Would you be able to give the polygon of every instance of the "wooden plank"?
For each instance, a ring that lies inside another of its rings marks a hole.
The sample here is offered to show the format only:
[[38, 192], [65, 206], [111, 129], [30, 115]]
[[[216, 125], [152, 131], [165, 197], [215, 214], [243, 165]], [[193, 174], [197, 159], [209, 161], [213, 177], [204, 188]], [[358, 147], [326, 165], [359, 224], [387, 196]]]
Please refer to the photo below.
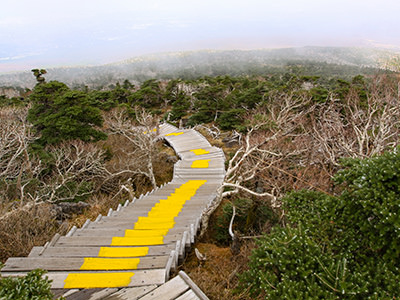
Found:
[[[117, 242], [112, 245], [113, 237], [93, 236], [81, 236], [65, 237], [61, 237], [58, 243], [57, 242], [57, 247], [82, 246], [145, 246], [162, 245], [166, 245], [170, 243], [174, 243], [182, 237], [182, 233], [165, 236], [163, 239], [159, 239], [153, 240], [153, 239], [131, 238], [133, 239], [124, 238], [124, 241], [121, 240], [122, 244]], [[120, 239], [123, 237], [114, 237], [114, 241], [119, 238]]]
[[198, 297], [199, 299], [204, 300], [209, 300], [209, 299], [203, 292], [190, 278], [184, 271], [180, 271], [178, 274], [185, 282], [190, 288]]
[[181, 277], [177, 276], [172, 279], [166, 283], [162, 285], [156, 289], [152, 291], [145, 296], [140, 299], [143, 300], [161, 300], [159, 299], [168, 300], [172, 300], [185, 293], [189, 288], [189, 287]]
[[106, 289], [101, 289], [101, 290], [94, 293], [89, 297], [91, 298], [84, 298], [81, 300], [87, 300], [85, 299], [92, 300], [99, 300], [103, 299], [108, 296], [113, 294], [118, 291], [118, 288], [104, 288]]
[[61, 236], [59, 233], [57, 233], [53, 236], [52, 240], [45, 246], [49, 247], [53, 246], [59, 239]]
[[96, 257], [90, 258], [76, 258], [66, 257], [62, 258], [46, 257], [32, 258], [28, 257], [14, 258], [9, 258], [6, 262], [5, 266], [2, 268], [2, 272], [21, 272], [41, 268], [50, 271], [88, 270], [121, 270], [160, 269], [166, 267], [170, 256], [156, 256], [152, 257], [146, 256], [145, 257], [135, 258], [100, 258]]
[[178, 300], [201, 300], [192, 290], [188, 290], [187, 292], [175, 299]]
[[108, 288], [104, 289], [91, 289], [75, 290], [75, 292], [69, 295], [66, 293], [62, 296], [64, 297], [68, 300], [89, 300], [87, 299], [95, 300], [99, 300], [117, 291], [119, 289], [113, 288]]
[[148, 285], [150, 286], [136, 287], [128, 288], [124, 288], [102, 299], [103, 300], [137, 300], [141, 298], [143, 296], [147, 294], [157, 288], [157, 285]]
[[61, 296], [64, 297], [70, 297], [76, 294], [77, 292], [78, 294], [80, 290], [78, 289], [68, 289], [70, 290], [65, 290], [65, 293]]
[[175, 254], [176, 252], [176, 260], [179, 265], [179, 263], [182, 259], [183, 261], [183, 256], [181, 256], [181, 241], [178, 240], [176, 243]]
[[[129, 223], [133, 226], [138, 220], [138, 218], [148, 217], [147, 214], [141, 214], [137, 215], [130, 215], [132, 216], [126, 215], [108, 217], [104, 217], [103, 220], [98, 223], [92, 227], [88, 227], [91, 228], [97, 227], [102, 224], [109, 225], [107, 224], [113, 225], [113, 223]], [[185, 222], [192, 219], [192, 215], [194, 215], [198, 211], [194, 210], [191, 214], [179, 214], [177, 217], [168, 219], [174, 219], [177, 224], [179, 222], [185, 224]]]
[[54, 298], [54, 299], [58, 298], [57, 299], [65, 294], [66, 291], [69, 291], [65, 289], [51, 289], [52, 294], [53, 292]]
[[[48, 279], [52, 281], [51, 286], [52, 289], [60, 289], [65, 288], [65, 281], [70, 274], [90, 275], [89, 276], [93, 275], [97, 276], [98, 274], [106, 276], [110, 280], [98, 280], [95, 282], [95, 286], [88, 286], [88, 282], [84, 280], [79, 280], [74, 287], [67, 287], [70, 288], [101, 288], [124, 287], [133, 287], [153, 285], [160, 285], [165, 283], [165, 269], [155, 269], [151, 270], [136, 270], [132, 272], [68, 272], [50, 272], [45, 274], [48, 278]], [[127, 274], [131, 276], [128, 283], [118, 286], [110, 286], [116, 283], [111, 280], [119, 274]], [[6, 277], [11, 276], [25, 276], [28, 272], [22, 272], [18, 273], [12, 272], [2, 272], [2, 276]]]
[[[195, 211], [199, 209], [201, 210], [201, 206], [208, 201], [212, 195], [217, 195], [216, 190], [213, 189], [212, 191], [206, 191], [207, 195], [196, 195], [189, 200], [186, 201], [182, 207], [178, 207], [179, 215], [183, 214], [187, 212]], [[108, 220], [111, 220], [119, 218], [133, 218], [139, 216], [147, 216], [154, 206], [156, 207], [153, 210], [158, 207], [154, 205], [150, 208], [146, 206], [144, 207], [139, 204], [131, 207], [126, 208], [122, 213], [116, 213], [109, 217], [105, 217], [99, 222], [104, 222]], [[96, 223], [90, 225], [89, 228], [96, 225]]]
[[81, 230], [86, 228], [91, 222], [91, 220], [89, 219], [87, 219], [81, 228]]
[[[99, 253], [101, 247], [89, 247], [87, 246], [75, 247], [50, 247], [44, 251], [41, 255], [43, 257], [98, 257]], [[164, 256], [169, 255], [170, 252], [175, 249], [176, 245], [172, 243], [171, 244], [156, 246], [150, 246], [147, 254], [149, 256]], [[131, 249], [139, 248], [137, 247], [125, 247]]]
[[183, 234], [182, 242], [183, 241], [184, 241], [185, 247], [188, 249], [190, 249], [191, 243], [190, 233], [189, 233], [190, 231], [189, 229], [189, 231], [185, 231]]
[[75, 232], [77, 230], [77, 226], [73, 226], [70, 231], [66, 234], [66, 237], [72, 236]]
[[[121, 237], [125, 236], [126, 232], [126, 229], [116, 228], [110, 228], [104, 227], [106, 228], [97, 228], [89, 229], [79, 232], [78, 232], [73, 236], [94, 236], [113, 237]], [[186, 230], [190, 229], [190, 223], [189, 226], [178, 226], [168, 230], [168, 234], [171, 235], [181, 233]], [[152, 234], [151, 230], [144, 230], [141, 232], [144, 232], [148, 231], [148, 236], [151, 236]]]
[[[116, 219], [110, 222], [100, 223], [96, 226], [91, 228], [95, 229], [99, 229], [103, 228], [107, 229], [113, 229], [111, 228], [124, 230], [127, 229], [133, 229], [134, 225], [135, 222], [130, 221], [125, 219], [121, 220]], [[182, 223], [179, 219], [175, 222], [175, 226], [184, 228], [185, 226], [186, 228], [190, 226], [191, 225], [189, 224], [194, 222], [196, 218], [195, 219], [195, 215], [193, 218], [189, 218], [183, 222]]]
[[165, 270], [166, 268], [165, 277], [165, 281], [168, 281], [171, 270], [176, 268], [175, 263], [175, 250], [171, 251], [170, 255], [166, 264]]
[[39, 247], [37, 246], [32, 248], [30, 253], [29, 253], [28, 257], [36, 257], [40, 255], [43, 251], [44, 247]]

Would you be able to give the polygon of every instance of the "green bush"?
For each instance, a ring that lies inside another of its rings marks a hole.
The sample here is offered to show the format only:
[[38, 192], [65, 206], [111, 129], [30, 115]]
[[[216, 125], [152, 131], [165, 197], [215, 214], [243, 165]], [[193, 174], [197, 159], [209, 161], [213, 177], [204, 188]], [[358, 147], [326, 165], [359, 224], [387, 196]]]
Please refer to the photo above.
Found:
[[238, 126], [242, 125], [243, 123], [242, 115], [245, 113], [245, 109], [231, 109], [231, 110], [224, 112], [218, 117], [217, 122], [217, 123], [221, 129], [226, 130], [230, 130], [234, 129]]
[[85, 142], [94, 141], [98, 141], [106, 138], [106, 134], [96, 129], [95, 126], [101, 126], [103, 121], [100, 109], [92, 105], [90, 97], [85, 92], [77, 91], [71, 91], [64, 83], [53, 81], [48, 83], [44, 83], [36, 86], [30, 98], [32, 102], [32, 106], [28, 113], [28, 119], [41, 136], [37, 143], [43, 146], [50, 144], [56, 144], [66, 140], [80, 139]]
[[276, 227], [271, 233], [258, 241], [258, 246], [251, 257], [250, 270], [242, 275], [242, 287], [249, 289], [253, 295], [264, 295], [269, 299], [395, 299], [400, 296], [400, 254], [399, 240], [400, 220], [399, 216], [400, 206], [400, 147], [394, 150], [377, 157], [365, 159], [347, 159], [343, 161], [343, 168], [334, 178], [340, 192], [338, 196], [331, 196], [321, 193], [309, 191], [292, 192], [282, 199], [289, 224], [286, 228]]
[[[268, 205], [263, 205], [263, 203], [249, 199], [238, 198], [233, 201], [236, 209], [236, 214], [233, 225], [233, 230], [238, 232], [239, 234], [248, 235], [257, 235], [263, 232], [265, 224], [276, 224], [277, 218], [275, 214]], [[227, 202], [222, 207], [222, 214], [216, 218], [215, 229], [216, 232], [215, 237], [218, 243], [226, 246], [231, 240], [228, 230], [229, 225], [232, 215], [233, 210], [231, 202]]]
[[198, 112], [189, 117], [188, 121], [188, 125], [190, 126], [194, 126], [198, 124], [205, 123], [209, 123], [213, 121], [215, 116], [215, 112], [209, 110], [203, 109], [205, 110], [201, 110]]
[[253, 296], [263, 295], [267, 299], [350, 299], [362, 290], [362, 284], [357, 284], [362, 281], [359, 275], [355, 276], [347, 269], [346, 260], [333, 256], [325, 251], [309, 234], [308, 230], [302, 226], [295, 228], [289, 226], [285, 228], [275, 227], [270, 234], [257, 241], [257, 246], [252, 255], [249, 265], [250, 269], [241, 276], [242, 288], [248, 289]]
[[22, 277], [12, 277], [0, 278], [0, 299], [3, 300], [52, 300], [54, 296], [50, 291], [51, 285], [51, 281], [49, 281], [47, 277], [42, 277], [45, 273], [45, 271], [38, 269], [29, 272], [26, 276]]
[[381, 156], [363, 160], [357, 159], [348, 159], [343, 162], [344, 169], [338, 172], [335, 178], [336, 183], [340, 184], [344, 189], [340, 196], [337, 209], [337, 213], [342, 217], [338, 219], [344, 227], [350, 218], [353, 230], [347, 232], [346, 237], [349, 243], [354, 240], [354, 250], [363, 249], [369, 251], [364, 251], [368, 256], [377, 253], [382, 256], [390, 263], [400, 267], [400, 243], [399, 239], [400, 229], [400, 148], [396, 148], [394, 151], [385, 153]]

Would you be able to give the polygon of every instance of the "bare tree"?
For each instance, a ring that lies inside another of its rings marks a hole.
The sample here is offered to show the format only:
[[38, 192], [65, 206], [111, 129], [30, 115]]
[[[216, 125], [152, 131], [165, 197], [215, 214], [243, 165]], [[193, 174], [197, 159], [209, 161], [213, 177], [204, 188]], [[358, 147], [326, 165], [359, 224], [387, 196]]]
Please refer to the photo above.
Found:
[[[77, 140], [54, 146], [50, 146], [46, 149], [52, 156], [52, 163], [50, 165], [44, 165], [41, 160], [33, 155], [29, 156], [29, 169], [25, 168], [25, 163], [19, 165], [22, 174], [18, 174], [17, 183], [14, 187], [19, 197], [18, 205], [13, 205], [12, 209], [9, 208], [7, 213], [3, 214], [0, 219], [3, 219], [19, 211], [26, 210], [30, 210], [32, 207], [46, 203], [56, 203], [64, 201], [69, 201], [86, 198], [95, 192], [97, 188], [96, 181], [98, 185], [110, 175], [105, 166], [104, 150], [99, 147], [95, 144], [87, 144], [81, 141]], [[5, 201], [9, 203], [15, 203], [11, 201]]]
[[0, 109], [0, 202], [3, 210], [8, 211], [11, 206], [15, 206], [22, 202], [24, 198], [24, 191], [26, 184], [24, 181], [26, 176], [38, 171], [37, 162], [28, 153], [28, 147], [36, 138], [33, 133], [30, 125], [25, 122], [28, 108], [19, 108], [9, 107]]
[[131, 119], [125, 110], [121, 109], [116, 109], [105, 115], [105, 125], [110, 135], [115, 135], [123, 139], [119, 144], [119, 152], [114, 153], [114, 156], [108, 167], [109, 171], [115, 176], [124, 174], [129, 176], [138, 175], [138, 174], [146, 176], [149, 180], [154, 189], [157, 186], [154, 174], [153, 162], [156, 156], [157, 126], [158, 120], [148, 113], [143, 109], [136, 109], [136, 121]]
[[312, 132], [316, 147], [322, 156], [322, 163], [327, 163], [335, 166], [339, 166], [339, 159], [343, 157], [355, 157], [364, 158], [379, 154], [386, 150], [395, 146], [399, 143], [400, 133], [400, 100], [398, 89], [385, 83], [383, 88], [374, 82], [370, 93], [365, 101], [360, 100], [356, 92], [351, 92], [344, 103], [331, 97], [329, 101], [323, 104], [315, 106], [315, 111], [312, 120]]
[[218, 190], [217, 197], [207, 211], [203, 216], [203, 225], [201, 235], [205, 233], [207, 229], [210, 216], [220, 204], [223, 198], [239, 193], [241, 191], [257, 197], [261, 197], [269, 202], [273, 208], [279, 208], [280, 204], [278, 199], [281, 195], [279, 193], [279, 187], [273, 186], [269, 186], [269, 191], [259, 191], [255, 188], [249, 188], [247, 183], [256, 181], [265, 172], [283, 160], [303, 153], [307, 149], [289, 149], [290, 151], [276, 147], [276, 141], [284, 139], [293, 139], [305, 133], [297, 133], [296, 129], [303, 126], [301, 120], [310, 111], [307, 109], [310, 99], [304, 95], [300, 97], [285, 94], [283, 95], [277, 95], [269, 100], [269, 106], [260, 108], [255, 112], [248, 116], [247, 120], [249, 124], [249, 128], [246, 134], [240, 138], [241, 143], [240, 147], [229, 161], [224, 181]]
[[21, 172], [21, 163], [26, 160], [25, 164], [29, 164], [27, 151], [29, 144], [36, 139], [32, 131], [32, 127], [28, 124], [25, 121], [28, 109], [24, 108], [19, 109], [15, 108], [4, 108], [0, 110], [0, 177], [13, 178], [17, 178]]

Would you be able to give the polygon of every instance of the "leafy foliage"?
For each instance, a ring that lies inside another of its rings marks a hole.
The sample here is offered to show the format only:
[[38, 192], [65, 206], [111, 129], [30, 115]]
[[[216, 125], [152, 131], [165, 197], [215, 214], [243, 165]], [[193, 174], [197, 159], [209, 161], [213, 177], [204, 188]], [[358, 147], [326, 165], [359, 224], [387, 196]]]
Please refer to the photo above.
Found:
[[13, 277], [0, 278], [0, 299], [5, 300], [50, 300], [54, 297], [50, 290], [50, 282], [47, 277], [42, 277], [46, 272], [42, 270], [38, 269], [30, 272], [24, 277], [19, 277], [11, 278]]
[[400, 228], [400, 148], [396, 148], [394, 151], [385, 153], [381, 156], [363, 160], [357, 159], [348, 159], [343, 162], [345, 168], [339, 172], [335, 178], [336, 182], [345, 188], [339, 197], [340, 201], [336, 210], [338, 215], [343, 216], [337, 221], [340, 221], [340, 226], [346, 226], [346, 219], [350, 219], [354, 230], [346, 232], [346, 239], [348, 242], [353, 241], [354, 250], [360, 249], [367, 255], [378, 255], [383, 257], [388, 263], [399, 266], [400, 248], [398, 239]]
[[231, 130], [236, 128], [240, 126], [243, 122], [242, 118], [241, 118], [245, 111], [244, 109], [231, 109], [221, 114], [217, 121], [217, 123], [221, 129], [226, 130]]
[[[276, 224], [277, 220], [276, 216], [269, 206], [261, 202], [250, 199], [242, 198], [238, 198], [232, 201], [236, 209], [236, 217], [235, 215], [233, 230], [238, 232], [239, 234], [254, 235], [259, 234], [264, 231], [266, 224], [271, 226]], [[233, 211], [231, 202], [228, 202], [223, 205], [221, 214], [217, 217], [215, 227], [216, 234], [215, 235], [217, 242], [223, 245], [227, 245], [231, 239], [227, 229], [229, 226]]]
[[290, 193], [282, 200], [290, 223], [286, 228], [275, 227], [271, 233], [258, 241], [258, 247], [252, 254], [249, 271], [242, 275], [242, 285], [251, 291], [253, 295], [264, 295], [269, 299], [393, 299], [400, 296], [398, 285], [400, 278], [400, 266], [398, 241], [400, 194], [400, 148], [377, 157], [365, 159], [346, 159], [343, 163], [343, 168], [334, 179], [341, 191], [338, 196], [330, 196], [319, 192], [303, 191]]
[[72, 91], [64, 84], [56, 81], [48, 82], [36, 86], [31, 96], [31, 100], [33, 104], [28, 115], [28, 119], [34, 126], [41, 136], [37, 143], [42, 145], [53, 144], [57, 144], [65, 140], [80, 139], [87, 142], [92, 141], [97, 141], [106, 138], [106, 134], [94, 128], [96, 126], [101, 126], [103, 120], [99, 109], [91, 105], [89, 97], [86, 93], [79, 91]]
[[338, 271], [338, 277], [334, 277], [333, 282], [327, 282], [326, 277], [331, 278], [331, 274], [335, 274], [335, 265], [339, 263], [335, 259], [335, 258], [324, 252], [323, 248], [310, 236], [308, 230], [301, 226], [294, 228], [289, 226], [285, 228], [275, 227], [269, 236], [266, 236], [258, 241], [258, 244], [252, 255], [250, 263], [250, 270], [242, 276], [242, 280], [245, 282], [244, 287], [249, 288], [253, 295], [257, 295], [262, 294], [267, 299], [338, 299], [338, 295], [342, 299], [348, 295], [352, 295], [357, 288], [346, 276], [346, 273], [352, 275], [345, 267]]

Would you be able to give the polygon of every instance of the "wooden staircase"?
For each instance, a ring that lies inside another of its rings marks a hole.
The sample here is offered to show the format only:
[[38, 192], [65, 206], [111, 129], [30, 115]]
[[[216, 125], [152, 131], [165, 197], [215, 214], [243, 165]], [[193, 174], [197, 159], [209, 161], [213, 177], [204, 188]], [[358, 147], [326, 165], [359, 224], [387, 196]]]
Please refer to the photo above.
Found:
[[[203, 136], [191, 129], [179, 130], [170, 124], [162, 124], [159, 129], [160, 136], [173, 147], [180, 159], [174, 166], [173, 181], [120, 206], [116, 211], [110, 210], [107, 216], [99, 215], [95, 221], [88, 220], [80, 229], [73, 227], [66, 236], [55, 235], [52, 240], [42, 247], [34, 247], [28, 257], [9, 258], [1, 271], [2, 276], [14, 276], [23, 275], [33, 269], [40, 268], [48, 271], [47, 275], [52, 281], [52, 287], [59, 295], [65, 295], [67, 299], [143, 299], [178, 299], [208, 299], [191, 281], [189, 288], [175, 288], [175, 284], [190, 281], [183, 271], [173, 280], [173, 285], [167, 282], [172, 271], [176, 271], [178, 265], [194, 242], [201, 225], [202, 214], [214, 200], [225, 175], [224, 163], [226, 159], [221, 149], [211, 146]], [[170, 295], [159, 296], [168, 290], [168, 286], [172, 286]], [[135, 289], [142, 296], [125, 296], [133, 294]]]

